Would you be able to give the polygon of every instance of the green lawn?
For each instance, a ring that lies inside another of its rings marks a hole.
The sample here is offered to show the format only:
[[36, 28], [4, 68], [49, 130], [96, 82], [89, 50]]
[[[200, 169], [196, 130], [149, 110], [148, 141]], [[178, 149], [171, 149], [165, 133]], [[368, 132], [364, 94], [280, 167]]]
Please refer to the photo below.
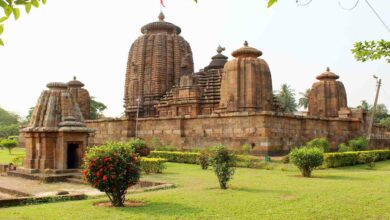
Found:
[[338, 169], [316, 170], [313, 178], [302, 178], [296, 169], [279, 169], [275, 170], [237, 169], [229, 190], [219, 190], [216, 178], [211, 170], [203, 171], [197, 165], [177, 164], [169, 163], [167, 169], [164, 174], [159, 174], [143, 176], [144, 179], [176, 183], [178, 188], [151, 192], [128, 195], [127, 198], [131, 200], [142, 200], [148, 203], [147, 207], [131, 208], [111, 208], [93, 207], [94, 202], [108, 200], [103, 197], [80, 201], [65, 202], [0, 209], [0, 219], [149, 219], [306, 219], [390, 219], [390, 161], [377, 163], [375, 170], [369, 170], [364, 166], [360, 166]]
[[11, 154], [8, 153], [10, 152], [6, 149], [0, 150], [0, 164], [7, 164], [11, 162], [16, 157], [20, 156], [24, 156], [25, 154], [25, 149], [23, 148], [16, 148], [12, 149]]

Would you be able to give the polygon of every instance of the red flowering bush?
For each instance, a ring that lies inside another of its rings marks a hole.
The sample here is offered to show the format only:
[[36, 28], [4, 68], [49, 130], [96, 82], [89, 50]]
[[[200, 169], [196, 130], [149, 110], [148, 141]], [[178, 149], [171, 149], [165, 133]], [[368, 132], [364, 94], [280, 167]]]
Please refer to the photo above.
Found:
[[144, 157], [148, 156], [149, 155], [151, 150], [150, 149], [147, 145], [145, 141], [140, 139], [134, 139], [127, 143], [134, 149], [134, 150], [139, 156]]
[[125, 144], [117, 143], [108, 143], [102, 146], [88, 148], [84, 160], [84, 165], [83, 175], [85, 180], [95, 188], [106, 193], [114, 207], [122, 207], [125, 200], [125, 196], [128, 188], [134, 185], [138, 182], [140, 175], [140, 161], [137, 154], [134, 151], [134, 149]]

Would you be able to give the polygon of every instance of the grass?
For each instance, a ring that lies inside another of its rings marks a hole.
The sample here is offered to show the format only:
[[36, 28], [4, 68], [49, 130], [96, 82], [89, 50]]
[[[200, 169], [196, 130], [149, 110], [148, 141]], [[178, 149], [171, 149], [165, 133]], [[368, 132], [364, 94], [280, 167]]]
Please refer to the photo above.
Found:
[[[13, 159], [19, 156], [25, 156], [25, 149], [23, 148], [16, 148], [12, 149], [11, 154], [8, 153], [10, 152], [6, 149], [0, 150], [0, 164], [7, 164], [11, 163]], [[18, 165], [20, 165], [19, 163]]]
[[369, 170], [364, 165], [339, 169], [314, 170], [314, 178], [301, 178], [297, 169], [290, 167], [286, 169], [263, 170], [239, 168], [230, 184], [228, 190], [219, 190], [216, 178], [211, 170], [203, 171], [196, 165], [168, 163], [164, 174], [145, 175], [142, 179], [176, 183], [178, 188], [135, 194], [131, 194], [126, 197], [131, 200], [141, 200], [148, 203], [146, 207], [130, 208], [105, 208], [92, 206], [95, 202], [108, 200], [104, 197], [94, 198], [82, 201], [74, 201], [6, 208], [0, 209], [0, 219], [149, 219], [307, 219], [390, 219], [390, 161], [377, 163], [375, 170]]

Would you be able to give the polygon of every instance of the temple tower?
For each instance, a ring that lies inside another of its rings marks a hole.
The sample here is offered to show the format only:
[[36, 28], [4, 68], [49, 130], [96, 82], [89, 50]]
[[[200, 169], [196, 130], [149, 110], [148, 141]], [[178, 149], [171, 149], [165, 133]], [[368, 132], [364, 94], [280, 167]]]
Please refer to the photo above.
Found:
[[225, 64], [221, 84], [221, 99], [219, 107], [221, 112], [253, 111], [271, 111], [272, 107], [273, 99], [272, 83], [271, 74], [267, 63], [263, 59], [259, 58], [262, 54], [262, 52], [254, 48], [248, 46], [248, 42], [245, 42], [243, 47], [233, 52], [232, 56], [236, 58], [230, 61]]
[[338, 81], [339, 76], [334, 73], [330, 71], [329, 66], [326, 71], [318, 76], [316, 78], [320, 81], [314, 83], [312, 87], [309, 96], [308, 116], [333, 117], [338, 117], [338, 113], [341, 108], [347, 108], [347, 97], [346, 93], [345, 88], [342, 82]]
[[179, 85], [180, 77], [184, 74], [190, 74], [194, 72], [192, 52], [190, 45], [184, 38], [180, 36], [181, 30], [179, 27], [171, 23], [164, 21], [164, 16], [161, 12], [159, 16], [159, 21], [150, 23], [142, 27], [141, 31], [143, 35], [138, 38], [132, 45], [129, 52], [126, 75], [124, 105], [127, 117], [135, 117], [139, 105], [139, 117], [152, 117], [156, 116], [156, 111], [154, 107], [163, 96], [168, 91], [175, 85]]
[[66, 83], [49, 83], [47, 86], [49, 89], [42, 92], [37, 104], [35, 108], [28, 126], [22, 130], [22, 134], [25, 138], [26, 156], [24, 163], [25, 170], [31, 173], [38, 172], [45, 169], [63, 170], [68, 169], [76, 169], [80, 167], [85, 149], [88, 145], [88, 137], [92, 130], [87, 128], [83, 122], [83, 117], [78, 104], [69, 91]]
[[72, 81], [67, 82], [69, 92], [71, 93], [73, 97], [77, 102], [78, 103], [83, 116], [84, 120], [89, 120], [90, 118], [90, 96], [88, 90], [84, 89], [84, 84], [78, 80], [77, 80], [75, 76]]

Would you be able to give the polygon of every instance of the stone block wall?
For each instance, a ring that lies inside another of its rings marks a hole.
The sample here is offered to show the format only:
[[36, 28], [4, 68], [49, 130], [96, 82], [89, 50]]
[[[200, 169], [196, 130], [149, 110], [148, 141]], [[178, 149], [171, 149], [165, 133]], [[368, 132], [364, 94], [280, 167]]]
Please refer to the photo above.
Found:
[[[334, 151], [338, 145], [353, 138], [365, 135], [365, 122], [357, 119], [324, 118], [314, 117], [299, 116], [284, 114], [277, 114], [270, 112], [264, 112], [260, 113], [232, 113], [221, 115], [213, 115], [193, 117], [159, 118], [147, 118], [138, 120], [138, 137], [150, 142], [154, 136], [164, 145], [171, 145], [180, 148], [200, 148], [209, 147], [221, 143], [235, 150], [241, 150], [241, 146], [246, 143], [254, 145], [254, 153], [275, 155], [286, 154], [293, 146], [302, 146], [306, 142], [314, 138], [321, 137], [327, 137], [333, 147]], [[109, 140], [128, 140], [135, 136], [135, 120], [102, 120], [98, 121], [87, 121], [87, 127], [96, 129], [95, 136], [90, 140], [94, 143], [99, 144]], [[383, 148], [390, 145], [388, 136], [383, 128], [375, 127], [373, 131], [374, 133], [371, 145], [374, 148]]]

